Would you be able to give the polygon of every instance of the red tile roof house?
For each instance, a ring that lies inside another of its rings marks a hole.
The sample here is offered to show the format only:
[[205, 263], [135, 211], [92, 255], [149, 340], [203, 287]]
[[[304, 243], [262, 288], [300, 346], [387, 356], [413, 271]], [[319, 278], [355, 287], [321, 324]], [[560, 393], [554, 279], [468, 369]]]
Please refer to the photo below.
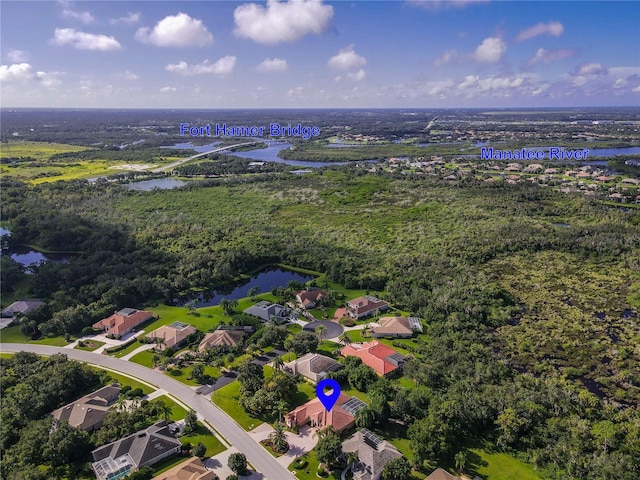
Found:
[[326, 292], [317, 289], [313, 290], [311, 289], [307, 289], [296, 293], [296, 299], [299, 304], [305, 309], [309, 309], [313, 308], [317, 306], [319, 301], [325, 296]]
[[357, 319], [369, 316], [375, 315], [380, 312], [388, 309], [388, 303], [373, 296], [368, 295], [348, 301], [347, 304], [347, 314]]
[[297, 408], [285, 415], [285, 420], [286, 424], [290, 429], [294, 426], [301, 426], [308, 424], [314, 427], [325, 428], [323, 427], [331, 426], [339, 433], [355, 426], [355, 412], [366, 406], [363, 402], [356, 398], [353, 398], [345, 394], [341, 393], [336, 403], [329, 412], [317, 397]]
[[341, 349], [341, 355], [346, 356], [351, 355], [356, 356], [362, 359], [363, 363], [369, 366], [381, 376], [385, 376], [393, 373], [399, 368], [403, 366], [405, 362], [405, 358], [395, 350], [374, 340], [374, 341], [366, 343], [356, 343], [346, 346]]
[[102, 330], [108, 335], [112, 335], [116, 337], [121, 337], [133, 330], [133, 328], [149, 319], [153, 318], [153, 313], [148, 311], [142, 311], [131, 308], [126, 308], [116, 312], [111, 316], [93, 324], [93, 329], [98, 330]]

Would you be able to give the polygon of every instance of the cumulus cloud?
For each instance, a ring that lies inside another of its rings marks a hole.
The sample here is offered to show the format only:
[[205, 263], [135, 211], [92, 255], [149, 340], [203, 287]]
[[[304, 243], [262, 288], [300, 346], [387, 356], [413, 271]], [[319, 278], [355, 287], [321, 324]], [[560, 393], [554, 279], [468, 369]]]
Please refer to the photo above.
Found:
[[266, 7], [253, 3], [241, 5], [234, 10], [234, 18], [236, 26], [234, 31], [237, 36], [253, 40], [258, 43], [274, 44], [284, 42], [293, 42], [310, 33], [320, 34], [328, 27], [329, 21], [333, 15], [333, 7], [323, 4], [322, 0], [290, 0], [283, 2], [276, 0], [268, 0]]
[[95, 19], [91, 13], [86, 11], [82, 12], [73, 10], [68, 7], [63, 10], [62, 15], [66, 18], [78, 21], [84, 24], [91, 24], [95, 22]]
[[365, 58], [357, 54], [354, 50], [354, 46], [353, 44], [343, 49], [337, 54], [329, 59], [328, 64], [331, 68], [341, 70], [347, 70], [353, 68], [363, 67], [367, 62]]
[[265, 72], [282, 72], [288, 70], [288, 66], [287, 61], [282, 59], [276, 58], [271, 59], [267, 58], [256, 67], [258, 71]]
[[135, 37], [139, 42], [150, 44], [161, 47], [187, 47], [191, 46], [202, 47], [213, 43], [214, 39], [212, 34], [208, 30], [201, 20], [193, 18], [181, 12], [176, 15], [168, 16], [158, 22], [151, 31], [148, 27], [143, 27], [137, 30]]
[[542, 63], [547, 64], [566, 59], [576, 55], [578, 50], [574, 49], [566, 49], [550, 50], [542, 48], [539, 48], [534, 56], [528, 60], [527, 64], [532, 65]]
[[525, 29], [520, 32], [516, 37], [516, 41], [521, 41], [536, 37], [542, 35], [548, 35], [558, 37], [563, 33], [564, 29], [563, 25], [559, 22], [555, 21], [551, 21], [547, 23], [539, 23], [531, 27]]
[[481, 45], [479, 45], [475, 51], [475, 57], [478, 62], [495, 63], [499, 61], [507, 48], [506, 44], [498, 37], [489, 37], [484, 40]]
[[141, 15], [139, 12], [127, 12], [129, 13], [125, 16], [114, 19], [111, 19], [109, 23], [113, 25], [121, 24], [128, 25], [133, 25], [139, 22]]
[[174, 87], [167, 86], [160, 88], [160, 92], [163, 93], [171, 93], [176, 91], [177, 89]]
[[236, 61], [236, 56], [226, 56], [219, 59], [219, 60], [212, 64], [207, 60], [198, 64], [189, 65], [186, 61], [181, 61], [177, 64], [169, 64], [164, 68], [168, 71], [182, 75], [187, 76], [202, 74], [208, 74], [225, 75], [229, 74], [233, 71]]
[[447, 63], [456, 58], [458, 54], [456, 50], [452, 50], [448, 50], [446, 51], [439, 57], [434, 61], [434, 66], [439, 67]]
[[7, 56], [8, 60], [12, 62], [17, 63], [27, 62], [28, 60], [28, 56], [27, 52], [21, 50], [13, 49], [15, 50], [10, 50], [7, 54]]
[[59, 83], [59, 80], [56, 78], [59, 72], [48, 72], [38, 71], [32, 74], [32, 66], [28, 63], [24, 62], [10, 65], [0, 65], [0, 82], [15, 83], [30, 81], [36, 82], [46, 87], [50, 87]]
[[51, 41], [52, 44], [60, 46], [66, 45], [70, 45], [77, 49], [86, 50], [112, 51], [121, 49], [121, 45], [114, 37], [100, 34], [92, 34], [83, 32], [70, 28], [57, 28], [54, 33], [54, 37]]
[[136, 80], [140, 77], [136, 74], [127, 70], [123, 73], [118, 76], [126, 80], [132, 80], [130, 81]]
[[347, 73], [347, 76], [350, 80], [355, 81], [359, 81], [363, 80], [366, 76], [366, 71], [365, 73], [364, 69], [360, 69], [356, 72], [351, 73]]
[[474, 75], [470, 75], [465, 77], [464, 81], [463, 81], [459, 84], [457, 88], [461, 90], [463, 90], [476, 86], [480, 77]]
[[590, 75], [603, 75], [609, 73], [606, 67], [599, 63], [584, 63], [577, 66], [573, 74], [577, 76]]

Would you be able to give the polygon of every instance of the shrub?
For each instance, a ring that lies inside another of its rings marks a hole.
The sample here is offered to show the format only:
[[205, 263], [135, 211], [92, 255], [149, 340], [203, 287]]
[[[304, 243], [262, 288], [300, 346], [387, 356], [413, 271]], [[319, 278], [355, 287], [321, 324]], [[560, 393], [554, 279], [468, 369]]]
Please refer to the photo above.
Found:
[[353, 318], [348, 317], [344, 317], [340, 319], [340, 323], [344, 326], [349, 327], [355, 326], [356, 322]]
[[308, 465], [308, 461], [304, 458], [302, 457], [298, 457], [293, 463], [294, 468], [297, 469], [303, 469]]

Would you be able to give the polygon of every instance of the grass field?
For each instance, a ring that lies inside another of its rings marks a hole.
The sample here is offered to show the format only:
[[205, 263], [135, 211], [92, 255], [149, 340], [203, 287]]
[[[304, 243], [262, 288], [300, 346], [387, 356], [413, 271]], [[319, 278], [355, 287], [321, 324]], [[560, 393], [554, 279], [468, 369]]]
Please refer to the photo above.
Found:
[[506, 453], [493, 453], [484, 449], [476, 448], [468, 449], [469, 465], [466, 470], [480, 476], [486, 480], [511, 480], [515, 479], [522, 480], [540, 480], [540, 478], [535, 472], [532, 466], [521, 461]]
[[241, 427], [247, 431], [251, 430], [265, 422], [257, 418], [249, 416], [238, 403], [240, 392], [240, 386], [239, 382], [235, 381], [230, 384], [214, 392], [212, 396], [213, 403], [219, 407], [235, 420]]
[[45, 345], [58, 346], [63, 347], [69, 343], [62, 337], [50, 337], [33, 340], [23, 334], [18, 326], [11, 326], [0, 330], [0, 341], [3, 343], [29, 343]]
[[183, 407], [179, 405], [173, 400], [166, 395], [161, 396], [157, 397], [153, 401], [162, 401], [166, 405], [171, 406], [171, 414], [169, 419], [173, 421], [177, 421], [185, 418], [187, 411]]
[[[305, 468], [298, 470], [293, 467], [293, 463], [287, 468], [291, 471], [296, 472], [295, 475], [298, 479], [305, 480], [316, 480], [319, 478], [316, 474], [319, 464], [315, 454], [315, 450], [312, 450], [303, 456], [308, 462], [308, 464]], [[341, 471], [334, 471], [326, 477], [323, 477], [329, 480], [341, 480]]]
[[92, 340], [84, 340], [85, 346], [81, 347], [77, 345], [73, 348], [80, 350], [89, 351], [93, 351], [106, 344], [103, 342]]
[[226, 448], [215, 435], [214, 433], [209, 430], [198, 421], [198, 428], [196, 432], [190, 435], [181, 437], [180, 440], [182, 444], [190, 443], [194, 446], [199, 442], [205, 445], [206, 449], [205, 457], [211, 457], [226, 450]]
[[[155, 387], [151, 387], [139, 381], [124, 375], [114, 372], [110, 371], [106, 371], [113, 380], [114, 381], [124, 386], [129, 385], [133, 389], [140, 388], [146, 396], [156, 390]], [[104, 371], [106, 370], [101, 369], [98, 367], [94, 367], [97, 370]]]
[[75, 152], [84, 151], [90, 149], [86, 147], [74, 145], [56, 143], [24, 141], [0, 143], [0, 158], [15, 157], [15, 158], [26, 157], [30, 157], [40, 161], [49, 159], [52, 155], [60, 153]]

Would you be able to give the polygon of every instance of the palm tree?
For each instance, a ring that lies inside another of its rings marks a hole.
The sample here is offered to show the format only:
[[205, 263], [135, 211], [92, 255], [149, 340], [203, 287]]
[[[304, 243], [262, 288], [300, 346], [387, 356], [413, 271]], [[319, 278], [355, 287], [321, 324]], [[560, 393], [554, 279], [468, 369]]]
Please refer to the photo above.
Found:
[[322, 341], [322, 338], [327, 329], [325, 325], [320, 325], [316, 327], [315, 332], [318, 337], [319, 341]]
[[275, 371], [279, 371], [283, 369], [284, 365], [284, 361], [281, 356], [276, 356], [273, 361], [273, 367]]
[[274, 430], [269, 436], [269, 440], [270, 440], [275, 450], [279, 452], [285, 452], [289, 447], [287, 440], [285, 431], [281, 424], [279, 423], [275, 425]]
[[343, 332], [338, 338], [339, 342], [344, 346], [350, 345], [352, 342], [352, 341], [348, 332]]
[[456, 468], [461, 474], [466, 466], [467, 460], [467, 453], [464, 451], [460, 451], [454, 456]]
[[196, 314], [197, 304], [198, 303], [196, 299], [192, 299], [185, 303], [185, 307], [189, 315], [190, 314]]
[[345, 456], [346, 464], [347, 464], [347, 468], [352, 468], [358, 464], [360, 462], [357, 451], [352, 451], [354, 452], [347, 452]]
[[261, 287], [256, 285], [250, 289], [249, 288], [248, 294], [253, 302], [254, 300], [255, 302], [257, 295], [259, 295], [261, 291]]
[[234, 300], [221, 299], [219, 303], [220, 306], [227, 315], [231, 315], [234, 311], [238, 304], [237, 300], [233, 299]]
[[274, 409], [278, 414], [279, 422], [283, 421], [282, 420], [282, 414], [286, 412], [288, 410], [288, 406], [286, 402], [282, 400], [278, 400], [280, 401], [277, 401], [274, 407]]

